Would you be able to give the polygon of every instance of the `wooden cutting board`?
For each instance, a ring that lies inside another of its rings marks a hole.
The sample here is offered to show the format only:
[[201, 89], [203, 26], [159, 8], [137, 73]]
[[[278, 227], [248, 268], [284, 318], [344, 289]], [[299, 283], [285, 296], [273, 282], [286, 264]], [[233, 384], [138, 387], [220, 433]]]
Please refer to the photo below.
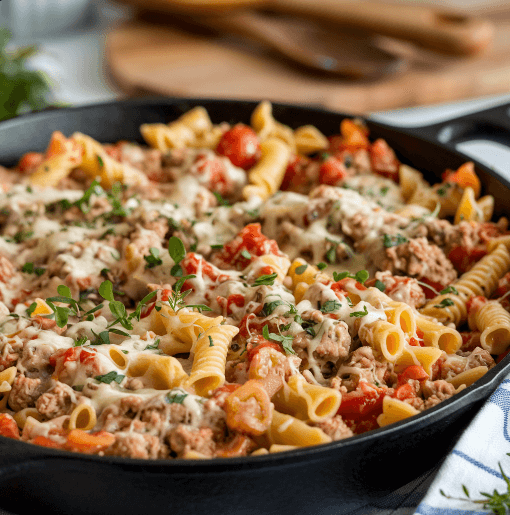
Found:
[[482, 55], [472, 58], [449, 57], [415, 49], [408, 45], [385, 42], [386, 46], [407, 57], [409, 65], [407, 71], [369, 81], [352, 81], [317, 75], [303, 71], [279, 59], [265, 50], [233, 42], [227, 38], [212, 38], [190, 32], [170, 24], [154, 23], [139, 19], [127, 22], [108, 34], [106, 42], [106, 56], [112, 78], [127, 94], [157, 94], [173, 96], [258, 99], [323, 106], [335, 110], [358, 113], [443, 102], [500, 93], [510, 92], [510, 17], [502, 15], [493, 20], [496, 28], [493, 47]]

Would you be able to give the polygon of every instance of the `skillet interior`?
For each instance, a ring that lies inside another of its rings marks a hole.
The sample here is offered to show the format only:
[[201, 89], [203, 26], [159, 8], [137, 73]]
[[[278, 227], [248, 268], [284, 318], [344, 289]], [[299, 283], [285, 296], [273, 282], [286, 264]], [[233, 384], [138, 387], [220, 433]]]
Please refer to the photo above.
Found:
[[[474, 414], [481, 401], [491, 393], [509, 368], [510, 358], [506, 359], [475, 385], [434, 408], [399, 424], [342, 441], [278, 455], [201, 462], [178, 460], [168, 462], [87, 456], [42, 448], [0, 437], [0, 505], [19, 514], [33, 510], [33, 502], [50, 507], [58, 513], [139, 513], [145, 507], [171, 509], [177, 513], [261, 513], [265, 512], [320, 513], [342, 513], [355, 506], [360, 495], [377, 497], [411, 480], [435, 464], [454, 442], [456, 436]], [[123, 139], [141, 141], [139, 127], [141, 123], [168, 122], [196, 105], [205, 106], [213, 121], [247, 122], [257, 102], [213, 100], [146, 99], [40, 113], [0, 123], [0, 164], [13, 166], [23, 153], [30, 150], [45, 150], [52, 130], [60, 130], [65, 134], [81, 131], [104, 143]], [[420, 138], [418, 130], [401, 130], [367, 120], [372, 138], [383, 137], [397, 152], [402, 161], [426, 171], [426, 178], [434, 182], [446, 168], [456, 168], [468, 159], [443, 145]], [[345, 115], [316, 109], [274, 104], [274, 118], [293, 127], [312, 123], [326, 134], [338, 133], [339, 122]], [[486, 192], [495, 196], [500, 216], [505, 212], [510, 185], [484, 166], [478, 165], [477, 170]]]

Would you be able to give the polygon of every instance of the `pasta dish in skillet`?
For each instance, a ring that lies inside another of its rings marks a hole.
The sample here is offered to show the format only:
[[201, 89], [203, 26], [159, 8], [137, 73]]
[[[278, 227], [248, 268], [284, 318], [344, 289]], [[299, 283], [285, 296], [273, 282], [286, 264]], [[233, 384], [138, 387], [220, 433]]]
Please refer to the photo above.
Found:
[[0, 168], [0, 435], [48, 447], [86, 453], [150, 459], [227, 457], [264, 454], [339, 440], [397, 422], [432, 407], [481, 378], [510, 347], [510, 304], [505, 295], [510, 289], [510, 237], [507, 220], [491, 221], [495, 199], [482, 193], [472, 162], [444, 172], [441, 183], [429, 185], [419, 171], [401, 163], [384, 139], [371, 140], [362, 121], [343, 119], [337, 135], [327, 137], [311, 124], [294, 130], [274, 119], [270, 102], [261, 102], [252, 114], [251, 125], [213, 124], [204, 108], [197, 107], [168, 124], [143, 124], [140, 129], [146, 145], [123, 141], [106, 145], [78, 132], [68, 137], [54, 131], [45, 153], [28, 152], [13, 169]]

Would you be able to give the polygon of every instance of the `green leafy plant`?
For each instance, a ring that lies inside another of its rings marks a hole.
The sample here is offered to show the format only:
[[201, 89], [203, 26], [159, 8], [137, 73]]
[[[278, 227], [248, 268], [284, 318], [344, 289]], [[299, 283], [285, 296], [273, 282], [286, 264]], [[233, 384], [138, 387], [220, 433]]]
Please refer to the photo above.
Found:
[[7, 119], [32, 110], [40, 110], [50, 106], [47, 100], [50, 90], [48, 82], [42, 73], [29, 70], [26, 65], [27, 59], [35, 54], [38, 50], [33, 46], [25, 47], [12, 51], [8, 50], [7, 46], [12, 36], [8, 29], [0, 28], [0, 120]]

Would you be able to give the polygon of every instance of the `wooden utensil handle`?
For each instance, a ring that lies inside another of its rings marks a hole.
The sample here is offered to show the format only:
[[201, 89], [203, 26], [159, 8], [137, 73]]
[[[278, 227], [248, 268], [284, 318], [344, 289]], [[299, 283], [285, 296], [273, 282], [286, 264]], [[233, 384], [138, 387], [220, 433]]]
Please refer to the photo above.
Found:
[[410, 4], [388, 4], [371, 1], [313, 0], [271, 0], [270, 5], [271, 10], [302, 16], [322, 22], [362, 29], [413, 42], [420, 46], [453, 55], [473, 55], [483, 50], [492, 42], [493, 28], [491, 22], [430, 6], [419, 6]]

